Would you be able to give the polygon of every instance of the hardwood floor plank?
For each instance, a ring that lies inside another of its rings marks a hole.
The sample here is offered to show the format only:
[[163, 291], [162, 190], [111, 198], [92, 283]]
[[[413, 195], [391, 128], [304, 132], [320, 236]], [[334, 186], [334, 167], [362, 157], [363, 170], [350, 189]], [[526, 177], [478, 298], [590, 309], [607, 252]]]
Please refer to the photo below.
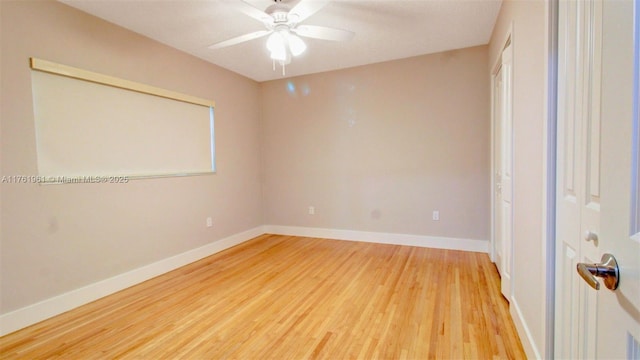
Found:
[[376, 359], [525, 358], [516, 330], [509, 316], [508, 305], [500, 293], [498, 274], [486, 254], [402, 246], [272, 235], [263, 236], [40, 323], [0, 338], [0, 359], [44, 358], [87, 359], [121, 358], [154, 359]]

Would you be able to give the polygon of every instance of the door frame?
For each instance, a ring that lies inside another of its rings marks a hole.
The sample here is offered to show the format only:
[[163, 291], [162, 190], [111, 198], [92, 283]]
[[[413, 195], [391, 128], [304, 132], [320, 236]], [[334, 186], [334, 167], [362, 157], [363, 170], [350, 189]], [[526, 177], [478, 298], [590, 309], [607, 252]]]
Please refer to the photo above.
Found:
[[[631, 236], [640, 243], [640, 146], [637, 145], [640, 143], [640, 124], [635, 121], [633, 132], [633, 142], [636, 147], [636, 151], [632, 155], [632, 189], [632, 217], [630, 233], [635, 235]], [[634, 77], [633, 91], [634, 101], [633, 115], [636, 119], [640, 119], [640, 21], [636, 21], [634, 25], [634, 60], [633, 58], [635, 72]], [[634, 1], [634, 19], [640, 19], [640, 2]]]
[[557, 163], [557, 107], [558, 61], [559, 57], [558, 48], [558, 22], [559, 0], [548, 0], [547, 5], [547, 37], [546, 41], [547, 59], [545, 63], [546, 83], [546, 118], [545, 131], [543, 135], [543, 148], [547, 150], [543, 158], [543, 227], [545, 239], [543, 243], [546, 263], [544, 266], [546, 291], [545, 306], [545, 339], [544, 358], [555, 358], [555, 324], [556, 256], [556, 193], [557, 173], [556, 169]]

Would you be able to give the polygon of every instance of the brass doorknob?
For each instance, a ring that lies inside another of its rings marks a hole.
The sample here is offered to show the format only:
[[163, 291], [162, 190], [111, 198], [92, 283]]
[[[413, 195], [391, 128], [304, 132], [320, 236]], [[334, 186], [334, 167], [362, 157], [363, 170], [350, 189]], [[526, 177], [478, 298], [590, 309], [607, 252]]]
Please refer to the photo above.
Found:
[[604, 254], [601, 259], [601, 263], [595, 264], [577, 263], [577, 270], [580, 275], [590, 286], [596, 290], [599, 290], [600, 284], [596, 277], [602, 278], [607, 288], [611, 290], [617, 289], [619, 282], [619, 268], [616, 259], [610, 254]]

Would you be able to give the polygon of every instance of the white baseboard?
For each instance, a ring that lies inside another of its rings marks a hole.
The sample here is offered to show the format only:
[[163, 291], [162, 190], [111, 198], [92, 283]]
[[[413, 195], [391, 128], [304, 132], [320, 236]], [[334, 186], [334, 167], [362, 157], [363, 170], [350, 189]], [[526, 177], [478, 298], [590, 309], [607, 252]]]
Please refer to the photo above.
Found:
[[489, 242], [485, 240], [466, 239], [404, 234], [385, 233], [345, 230], [301, 227], [284, 226], [274, 225], [265, 225], [264, 229], [266, 233], [275, 234], [321, 238], [340, 240], [347, 240], [369, 242], [389, 244], [411, 246], [467, 251], [488, 253], [489, 249]]
[[509, 308], [510, 312], [512, 318], [520, 338], [522, 344], [528, 359], [541, 359], [543, 358], [536, 344], [519, 307], [518, 303], [515, 298], [512, 297]]
[[265, 233], [263, 225], [213, 242], [203, 246], [156, 262], [98, 282], [86, 286], [42, 301], [0, 316], [0, 337], [7, 334], [83, 305], [98, 299], [178, 268], [249, 240]]

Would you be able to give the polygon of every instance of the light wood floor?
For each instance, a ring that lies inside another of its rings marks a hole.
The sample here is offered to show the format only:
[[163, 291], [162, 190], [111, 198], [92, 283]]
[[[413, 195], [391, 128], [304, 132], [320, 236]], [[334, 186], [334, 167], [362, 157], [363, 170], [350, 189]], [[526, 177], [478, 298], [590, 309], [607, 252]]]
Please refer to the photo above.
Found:
[[38, 324], [0, 338], [0, 358], [36, 359], [41, 358], [85, 359], [99, 358], [176, 359], [302, 359], [315, 358], [333, 359], [364, 358], [399, 359], [526, 358], [509, 314], [506, 301], [500, 294], [498, 273], [486, 254], [390, 245], [269, 235], [264, 235], [243, 244]]

